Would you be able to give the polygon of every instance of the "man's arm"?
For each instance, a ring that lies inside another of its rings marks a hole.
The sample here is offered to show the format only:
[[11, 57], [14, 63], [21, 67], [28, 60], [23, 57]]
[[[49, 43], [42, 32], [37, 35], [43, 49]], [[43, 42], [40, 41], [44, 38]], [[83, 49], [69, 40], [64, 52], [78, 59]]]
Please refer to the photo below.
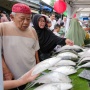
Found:
[[4, 57], [2, 57], [2, 62], [3, 72], [3, 76], [4, 80], [12, 80], [13, 78], [13, 76], [6, 64], [4, 60]]
[[37, 65], [40, 61], [39, 60], [38, 52], [37, 50], [35, 54], [36, 60]]

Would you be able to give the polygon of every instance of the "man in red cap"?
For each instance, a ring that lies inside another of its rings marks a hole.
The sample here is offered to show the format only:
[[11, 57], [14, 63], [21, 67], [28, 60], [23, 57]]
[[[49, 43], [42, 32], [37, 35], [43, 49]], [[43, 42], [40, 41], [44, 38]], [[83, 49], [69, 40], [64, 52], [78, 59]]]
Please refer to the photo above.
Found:
[[[12, 79], [12, 75], [14, 79], [18, 79], [19, 78], [33, 67], [39, 62], [38, 55], [39, 46], [38, 39], [37, 35], [34, 29], [35, 28], [30, 27], [29, 24], [30, 26], [31, 11], [30, 7], [26, 5], [21, 3], [16, 3], [18, 4], [13, 5], [12, 10], [12, 12], [10, 16], [11, 16], [12, 21], [10, 22], [8, 22], [0, 23], [0, 35], [2, 38], [0, 43], [1, 43], [3, 39], [3, 44], [2, 44], [3, 49], [1, 50], [3, 50], [2, 54], [3, 58], [2, 57], [3, 61], [4, 79], [6, 80], [10, 80]], [[19, 89], [22, 90], [24, 89]], [[12, 74], [11, 76], [11, 72]]]

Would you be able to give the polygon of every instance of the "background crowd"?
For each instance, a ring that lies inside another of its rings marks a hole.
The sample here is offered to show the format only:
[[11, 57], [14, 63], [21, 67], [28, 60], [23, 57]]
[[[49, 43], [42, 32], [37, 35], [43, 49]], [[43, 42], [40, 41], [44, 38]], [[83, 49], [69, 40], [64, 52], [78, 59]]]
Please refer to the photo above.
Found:
[[[83, 29], [83, 28], [80, 24], [78, 19], [75, 18], [71, 20], [70, 25], [70, 26], [67, 32], [65, 30], [66, 23], [67, 19], [67, 17], [63, 17], [63, 20], [59, 19], [60, 20], [56, 20], [55, 15], [55, 13], [51, 13], [50, 17], [42, 14], [35, 14], [31, 20], [31, 11], [30, 7], [24, 4], [18, 3], [14, 5], [13, 5], [11, 14], [9, 15], [4, 11], [1, 10], [0, 13], [0, 35], [2, 38], [1, 37], [2, 49], [2, 56], [3, 76], [5, 89], [15, 88], [12, 90], [18, 90], [18, 89], [14, 87], [17, 87], [22, 90], [26, 87], [24, 86], [26, 85], [22, 86], [21, 85], [25, 84], [35, 79], [38, 75], [32, 76], [31, 77], [31, 73], [33, 69], [32, 68], [41, 61], [51, 57], [52, 53], [52, 52], [65, 45], [77, 45], [81, 46], [85, 45], [84, 40], [87, 38], [89, 38], [89, 34], [84, 30], [90, 30], [87, 27]], [[17, 86], [21, 86], [22, 87], [19, 87]], [[17, 84], [18, 82], [18, 85]]]

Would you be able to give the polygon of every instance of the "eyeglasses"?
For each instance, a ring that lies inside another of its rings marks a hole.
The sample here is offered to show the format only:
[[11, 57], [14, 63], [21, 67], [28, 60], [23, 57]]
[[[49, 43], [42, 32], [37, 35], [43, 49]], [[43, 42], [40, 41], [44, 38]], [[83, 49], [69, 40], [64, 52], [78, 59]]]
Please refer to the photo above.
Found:
[[40, 23], [44, 22], [45, 23], [47, 21], [43, 20], [39, 20], [39, 22], [42, 22]]

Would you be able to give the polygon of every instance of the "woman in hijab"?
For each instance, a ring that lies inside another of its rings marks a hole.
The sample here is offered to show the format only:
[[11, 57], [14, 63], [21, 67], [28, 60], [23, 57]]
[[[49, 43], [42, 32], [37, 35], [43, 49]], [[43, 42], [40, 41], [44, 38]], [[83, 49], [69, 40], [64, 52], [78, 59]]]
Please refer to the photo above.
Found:
[[[53, 33], [53, 32], [48, 29], [46, 23], [47, 25], [47, 22], [46, 17], [40, 14], [36, 14], [33, 18], [32, 23], [33, 21], [33, 24], [38, 36], [40, 48], [39, 52], [40, 58], [44, 59], [42, 60], [49, 58], [50, 56], [50, 52], [58, 45], [65, 45], [66, 44], [73, 45], [73, 42], [70, 40], [65, 38], [61, 38], [57, 36], [54, 34]], [[43, 54], [40, 54], [41, 53]]]
[[66, 35], [66, 38], [71, 39], [74, 43], [75, 45], [79, 45], [80, 46], [84, 45], [84, 42], [86, 34], [82, 27], [81, 28], [80, 24], [77, 19], [72, 19], [70, 23], [70, 27]]

